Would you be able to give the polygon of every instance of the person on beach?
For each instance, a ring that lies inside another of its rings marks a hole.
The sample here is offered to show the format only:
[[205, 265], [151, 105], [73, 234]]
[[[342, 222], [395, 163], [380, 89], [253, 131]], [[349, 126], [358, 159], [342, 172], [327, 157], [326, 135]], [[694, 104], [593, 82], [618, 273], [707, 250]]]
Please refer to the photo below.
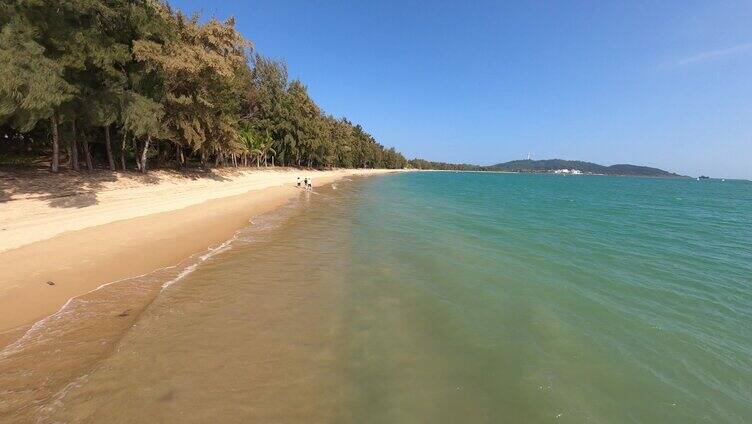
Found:
[[296, 186], [299, 188], [301, 188], [301, 179], [302, 178], [298, 177], [297, 178]]
[[307, 180], [307, 189], [310, 191], [312, 191], [313, 186], [312, 185], [312, 180], [313, 179], [309, 178]]

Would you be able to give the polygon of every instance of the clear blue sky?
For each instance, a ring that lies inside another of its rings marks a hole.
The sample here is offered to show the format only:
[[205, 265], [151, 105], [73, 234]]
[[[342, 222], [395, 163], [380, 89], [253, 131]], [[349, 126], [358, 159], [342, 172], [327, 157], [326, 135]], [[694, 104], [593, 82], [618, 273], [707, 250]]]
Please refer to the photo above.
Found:
[[408, 156], [440, 161], [491, 164], [525, 157], [579, 159], [605, 164], [628, 163], [654, 166], [685, 174], [752, 178], [752, 1], [495, 2], [339, 1], [242, 1], [175, 0], [170, 3], [183, 10], [221, 18], [236, 16], [240, 31], [254, 43], [258, 52], [287, 62], [291, 76], [301, 78], [320, 107], [336, 116], [344, 116], [361, 124], [383, 144], [395, 147]]

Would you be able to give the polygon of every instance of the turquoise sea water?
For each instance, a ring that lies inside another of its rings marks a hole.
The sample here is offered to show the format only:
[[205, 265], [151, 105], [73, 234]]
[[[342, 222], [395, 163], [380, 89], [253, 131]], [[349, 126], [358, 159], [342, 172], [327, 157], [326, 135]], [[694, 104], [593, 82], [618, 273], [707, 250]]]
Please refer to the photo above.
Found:
[[131, 419], [234, 422], [513, 423], [752, 423], [752, 182], [638, 178], [437, 172], [402, 174], [338, 183], [336, 188], [302, 196], [283, 213], [240, 235], [227, 251], [214, 255], [189, 275], [165, 289], [118, 344], [112, 355], [61, 395], [44, 414], [61, 421], [125, 422]]
[[355, 215], [354, 236], [357, 254], [349, 289], [351, 356], [362, 360], [352, 370], [351, 380], [373, 382], [362, 388], [361, 406], [365, 416], [380, 415], [387, 421], [416, 422], [430, 417], [429, 422], [490, 421], [504, 417], [507, 422], [752, 422], [752, 183], [639, 178], [450, 173], [420, 173], [369, 181]]

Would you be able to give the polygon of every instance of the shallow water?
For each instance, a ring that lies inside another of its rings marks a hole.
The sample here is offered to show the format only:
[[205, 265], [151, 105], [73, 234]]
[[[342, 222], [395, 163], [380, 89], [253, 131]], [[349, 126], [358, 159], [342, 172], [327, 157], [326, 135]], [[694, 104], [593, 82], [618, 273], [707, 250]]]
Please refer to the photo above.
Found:
[[[134, 320], [117, 344], [97, 352], [80, 376], [67, 376], [26, 411], [43, 422], [217, 421], [222, 422], [474, 422], [745, 423], [752, 417], [752, 185], [748, 182], [468, 173], [411, 173], [338, 183], [337, 188], [303, 196], [280, 212], [261, 218], [229, 245], [161, 292]], [[128, 289], [151, 287], [172, 277], [152, 276]]]

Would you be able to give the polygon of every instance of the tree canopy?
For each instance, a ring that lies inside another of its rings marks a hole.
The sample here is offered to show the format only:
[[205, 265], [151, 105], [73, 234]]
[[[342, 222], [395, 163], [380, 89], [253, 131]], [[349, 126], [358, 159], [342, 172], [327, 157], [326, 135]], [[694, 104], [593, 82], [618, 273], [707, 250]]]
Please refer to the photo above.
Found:
[[147, 161], [184, 166], [189, 162], [242, 165], [273, 164], [314, 167], [371, 167], [403, 168], [408, 161], [393, 149], [386, 149], [358, 124], [326, 114], [311, 97], [305, 83], [289, 79], [286, 65], [253, 52], [253, 44], [236, 29], [234, 18], [223, 21], [187, 15], [158, 0], [10, 0], [0, 4], [0, 126], [20, 134], [47, 134], [44, 145], [54, 172], [63, 164], [78, 170], [80, 162], [90, 169], [103, 163], [113, 169], [133, 167], [146, 171]]

